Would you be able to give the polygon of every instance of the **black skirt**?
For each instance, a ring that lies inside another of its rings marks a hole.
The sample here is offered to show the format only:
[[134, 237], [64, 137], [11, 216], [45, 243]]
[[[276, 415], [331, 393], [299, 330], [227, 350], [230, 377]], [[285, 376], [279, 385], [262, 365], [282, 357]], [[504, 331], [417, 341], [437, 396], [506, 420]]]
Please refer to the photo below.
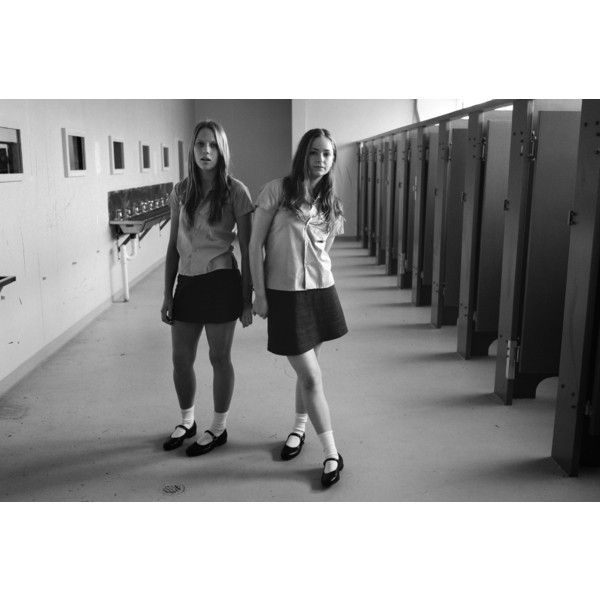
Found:
[[194, 276], [178, 275], [173, 305], [173, 319], [178, 321], [200, 323], [223, 323], [237, 320], [241, 316], [243, 305], [241, 277], [239, 269], [219, 269], [202, 275]]
[[283, 291], [266, 289], [268, 308], [268, 350], [276, 355], [291, 356], [298, 355], [308, 351], [322, 342], [342, 337], [348, 331], [345, 319], [335, 286], [329, 288], [300, 291]]

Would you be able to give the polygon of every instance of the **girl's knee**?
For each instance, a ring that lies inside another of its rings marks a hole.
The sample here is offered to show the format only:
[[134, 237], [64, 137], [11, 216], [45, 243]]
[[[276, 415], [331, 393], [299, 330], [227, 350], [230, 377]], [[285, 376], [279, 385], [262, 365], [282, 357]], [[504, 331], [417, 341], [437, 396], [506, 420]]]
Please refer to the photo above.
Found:
[[173, 352], [172, 357], [173, 367], [176, 371], [181, 372], [193, 369], [194, 358], [188, 353], [180, 352]]
[[223, 352], [209, 351], [209, 359], [211, 364], [214, 369], [220, 369], [227, 368], [231, 366], [231, 357], [229, 352]]
[[316, 373], [312, 372], [300, 374], [298, 377], [300, 384], [305, 391], [312, 391], [322, 386], [322, 380], [320, 371]]

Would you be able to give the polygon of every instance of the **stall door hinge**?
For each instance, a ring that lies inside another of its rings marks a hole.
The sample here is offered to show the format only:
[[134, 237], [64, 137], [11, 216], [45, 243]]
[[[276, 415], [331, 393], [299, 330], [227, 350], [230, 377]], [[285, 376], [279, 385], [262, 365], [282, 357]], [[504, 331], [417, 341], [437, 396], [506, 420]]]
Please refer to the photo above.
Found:
[[577, 213], [571, 210], [570, 210], [568, 215], [568, 219], [567, 224], [570, 226], [576, 223], [575, 220], [576, 215], [577, 217]]
[[406, 255], [402, 252], [399, 256], [398, 265], [399, 271], [400, 269], [400, 274], [404, 275], [406, 272]]
[[445, 161], [446, 162], [450, 161], [450, 144], [444, 144], [440, 146], [440, 151], [441, 159]]
[[518, 344], [517, 340], [508, 340], [506, 350], [506, 379], [511, 380], [515, 378], [516, 371], [516, 367], [519, 361], [520, 346]]
[[487, 138], [483, 136], [481, 143], [481, 161], [484, 162], [487, 160]]
[[528, 157], [532, 162], [536, 160], [537, 153], [538, 139], [534, 131], [531, 132], [530, 141], [529, 152]]
[[588, 400], [585, 405], [585, 407], [584, 412], [585, 416], [592, 416], [593, 412], [593, 406], [591, 402], [591, 401]]
[[477, 310], [474, 310], [472, 316], [473, 323], [474, 322], [478, 321], [477, 320]]

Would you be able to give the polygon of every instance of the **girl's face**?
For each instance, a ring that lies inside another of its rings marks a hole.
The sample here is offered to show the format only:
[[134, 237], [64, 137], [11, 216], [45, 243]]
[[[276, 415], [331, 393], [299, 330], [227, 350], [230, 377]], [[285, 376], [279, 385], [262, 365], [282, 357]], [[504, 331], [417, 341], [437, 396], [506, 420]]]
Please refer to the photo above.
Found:
[[314, 139], [311, 143], [308, 154], [308, 166], [309, 176], [311, 180], [317, 180], [329, 173], [333, 165], [334, 159], [333, 145], [329, 139], [323, 136], [321, 136]]
[[216, 168], [219, 156], [220, 155], [215, 137], [211, 129], [207, 128], [204, 128], [199, 131], [194, 144], [194, 156], [195, 162], [201, 171], [208, 172]]

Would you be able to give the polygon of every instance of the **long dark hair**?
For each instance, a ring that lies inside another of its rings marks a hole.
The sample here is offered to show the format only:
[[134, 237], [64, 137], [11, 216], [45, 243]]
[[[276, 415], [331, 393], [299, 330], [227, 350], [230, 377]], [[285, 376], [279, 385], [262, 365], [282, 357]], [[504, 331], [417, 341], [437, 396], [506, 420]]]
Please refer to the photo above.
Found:
[[194, 159], [194, 146], [199, 132], [203, 129], [211, 130], [215, 138], [219, 152], [216, 175], [213, 189], [208, 197], [210, 204], [208, 222], [211, 226], [222, 219], [223, 205], [229, 200], [231, 178], [229, 174], [230, 154], [227, 137], [223, 128], [219, 123], [212, 120], [205, 120], [198, 123], [194, 129], [188, 153], [188, 175], [183, 204], [190, 224], [194, 223], [194, 216], [203, 196], [202, 191], [202, 182], [199, 169]]
[[[322, 212], [330, 227], [343, 213], [340, 200], [333, 192], [334, 182], [332, 171], [337, 158], [337, 147], [329, 131], [322, 128], [317, 128], [307, 131], [302, 137], [293, 158], [291, 173], [283, 179], [283, 195], [282, 206], [292, 210], [301, 215], [301, 205], [305, 203], [311, 204], [315, 203], [318, 210]], [[330, 141], [333, 149], [333, 160], [332, 169], [325, 175], [321, 179], [311, 192], [310, 185], [308, 159], [312, 142], [319, 137], [325, 137]]]

